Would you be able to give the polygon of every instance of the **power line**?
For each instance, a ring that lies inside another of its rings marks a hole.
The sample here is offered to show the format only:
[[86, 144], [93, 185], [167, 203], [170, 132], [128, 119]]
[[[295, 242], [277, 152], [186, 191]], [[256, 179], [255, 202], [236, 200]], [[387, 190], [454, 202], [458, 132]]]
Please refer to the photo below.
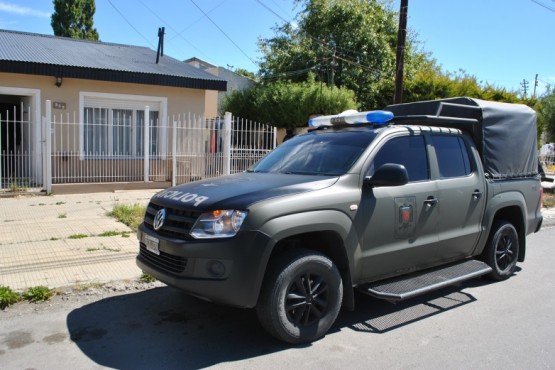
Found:
[[[170, 42], [179, 36], [180, 38], [200, 53], [204, 55], [206, 55], [188, 40], [184, 37], [181, 35], [185, 30], [182, 31], [178, 33], [171, 25], [162, 18], [153, 10], [144, 3], [143, 1], [139, 0], [140, 3], [151, 13], [176, 34], [175, 36], [168, 40]], [[224, 2], [227, 0], [224, 0], [220, 5]], [[198, 20], [205, 18], [203, 17]]]
[[108, 0], [108, 2], [116, 11], [128, 24], [131, 28], [132, 28], [153, 48], [155, 48], [155, 47], [143, 34], [139, 32], [137, 28], [134, 27], [120, 11], [112, 2], [111, 0]]
[[217, 24], [217, 23], [212, 20], [208, 15], [208, 14], [203, 11], [195, 2], [194, 0], [190, 0], [193, 5], [195, 5], [199, 11], [201, 11], [205, 16], [221, 33], [244, 55], [254, 64], [258, 64], [247, 54], [240, 48], [238, 44], [233, 41]]
[[536, 0], [530, 0], [533, 2], [542, 7], [555, 13], [555, 9], [548, 6]]

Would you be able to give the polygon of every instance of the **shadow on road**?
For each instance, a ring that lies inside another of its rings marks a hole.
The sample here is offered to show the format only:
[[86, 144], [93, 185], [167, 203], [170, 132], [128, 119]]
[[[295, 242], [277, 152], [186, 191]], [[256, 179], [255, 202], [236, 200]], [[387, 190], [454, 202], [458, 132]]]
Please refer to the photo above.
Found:
[[[66, 320], [71, 339], [85, 355], [98, 364], [106, 367], [122, 369], [163, 368], [169, 369], [176, 368], [185, 369], [200, 368], [257, 357], [290, 348], [266, 334], [258, 323], [255, 311], [221, 306], [199, 300], [170, 287], [163, 287], [137, 293], [108, 298], [71, 311]], [[473, 296], [456, 287], [446, 289], [401, 303], [395, 304], [361, 295], [357, 297], [357, 309], [353, 312], [341, 312], [330, 334], [346, 327], [359, 332], [380, 334], [475, 301]]]

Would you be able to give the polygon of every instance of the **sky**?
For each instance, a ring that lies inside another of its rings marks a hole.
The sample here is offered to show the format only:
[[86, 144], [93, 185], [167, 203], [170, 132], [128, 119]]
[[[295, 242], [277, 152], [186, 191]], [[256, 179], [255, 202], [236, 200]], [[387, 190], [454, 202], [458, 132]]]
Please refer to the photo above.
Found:
[[[536, 95], [541, 96], [548, 87], [555, 88], [555, 50], [553, 38], [555, 34], [555, 0], [409, 0], [408, 15], [408, 27], [421, 43], [420, 47], [431, 54], [445, 71], [454, 72], [460, 70], [477, 77], [478, 81], [521, 93], [526, 84], [528, 98], [533, 94], [537, 75]], [[164, 54], [180, 60], [196, 57], [215, 65], [232, 69], [242, 68], [255, 73], [258, 69], [256, 62], [260, 60], [257, 41], [261, 38], [271, 38], [274, 34], [273, 27], [284, 22], [293, 22], [300, 9], [293, 0], [97, 0], [94, 24], [103, 42], [143, 46], [156, 50], [158, 42], [158, 27], [165, 27]], [[53, 35], [50, 21], [53, 5], [52, 0], [0, 0], [0, 29]], [[393, 0], [391, 6], [398, 11], [400, 0]]]

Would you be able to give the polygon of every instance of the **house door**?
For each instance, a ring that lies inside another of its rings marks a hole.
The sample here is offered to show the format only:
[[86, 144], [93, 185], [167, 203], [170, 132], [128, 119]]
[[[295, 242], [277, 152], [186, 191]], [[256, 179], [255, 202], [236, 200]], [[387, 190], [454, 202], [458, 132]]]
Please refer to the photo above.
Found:
[[36, 186], [35, 177], [32, 172], [34, 166], [34, 162], [31, 138], [30, 108], [24, 104], [25, 97], [6, 95], [0, 95], [0, 189], [4, 191], [23, 191]]
[[16, 154], [21, 146], [21, 127], [20, 122], [21, 112], [17, 104], [6, 102], [0, 102], [0, 135], [1, 139], [0, 144], [0, 153], [1, 157], [0, 170], [0, 177], [2, 180], [2, 187], [8, 187], [10, 180], [17, 176], [17, 171]]

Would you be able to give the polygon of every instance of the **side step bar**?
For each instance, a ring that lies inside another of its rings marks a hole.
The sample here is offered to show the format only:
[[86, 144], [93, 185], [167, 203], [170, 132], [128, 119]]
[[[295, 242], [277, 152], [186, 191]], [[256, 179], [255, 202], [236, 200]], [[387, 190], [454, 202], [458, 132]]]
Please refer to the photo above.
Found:
[[491, 267], [483, 262], [476, 260], [466, 260], [461, 262], [419, 272], [414, 274], [376, 282], [364, 285], [359, 287], [363, 293], [382, 299], [393, 301], [398, 301], [406, 299], [467, 280], [481, 276], [492, 271]]

